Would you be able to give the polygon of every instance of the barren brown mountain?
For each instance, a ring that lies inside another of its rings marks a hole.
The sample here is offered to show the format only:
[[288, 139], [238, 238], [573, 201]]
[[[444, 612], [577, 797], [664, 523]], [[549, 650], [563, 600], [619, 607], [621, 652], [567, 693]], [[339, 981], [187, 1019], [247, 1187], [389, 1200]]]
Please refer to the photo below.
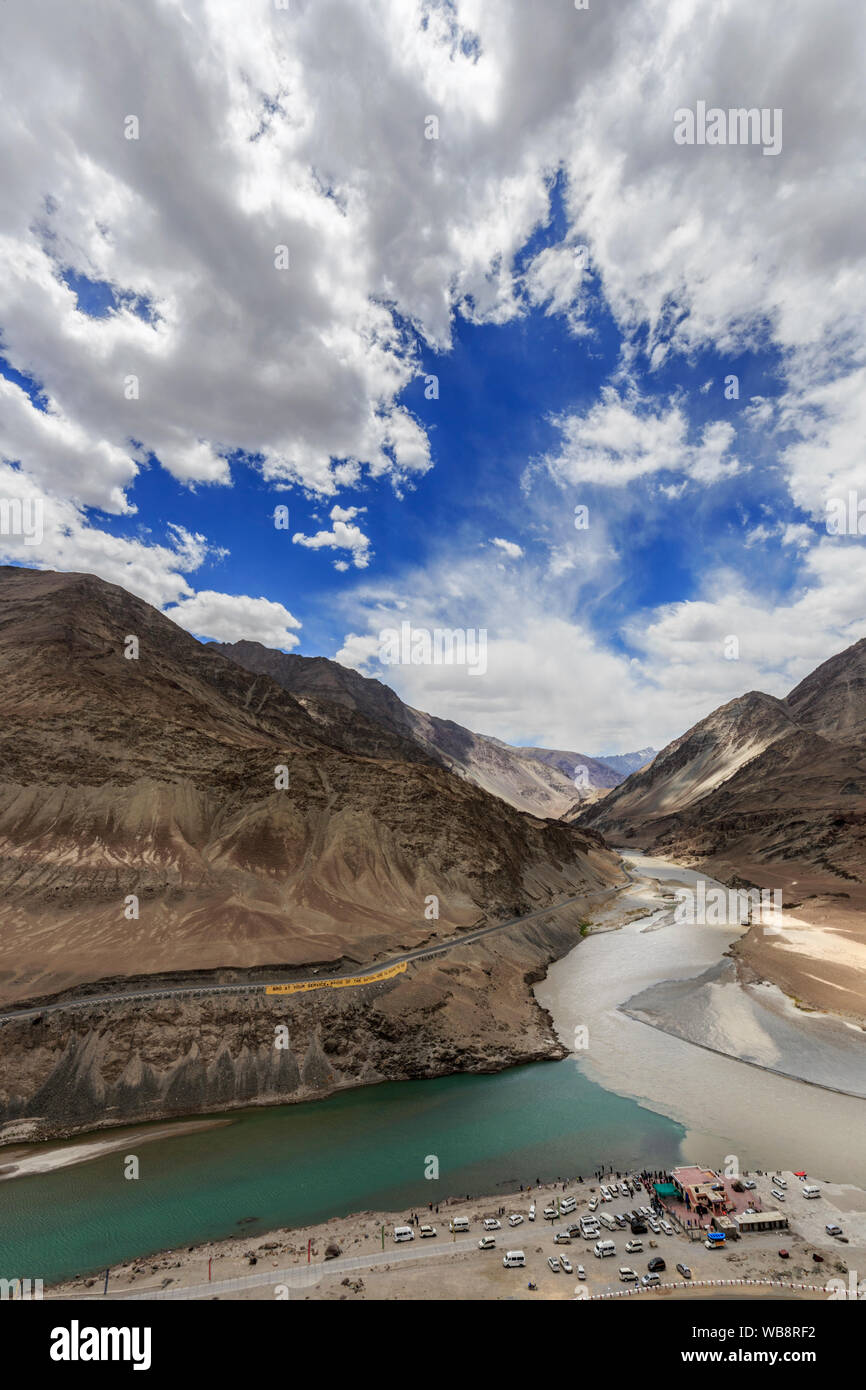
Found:
[[638, 846], [705, 870], [730, 885], [781, 889], [791, 925], [782, 934], [754, 928], [736, 948], [741, 959], [803, 1001], [859, 1017], [866, 1015], [866, 639], [822, 664], [783, 700], [753, 691], [721, 707], [659, 753], [653, 761], [576, 818], [578, 824], [598, 829], [614, 844]]
[[409, 707], [386, 685], [330, 660], [282, 653], [245, 640], [231, 644], [210, 644], [249, 671], [268, 675], [297, 698], [316, 719], [339, 729], [347, 709], [422, 750], [427, 757], [520, 809], [541, 817], [557, 817], [621, 782], [625, 774], [604, 761], [576, 752], [512, 746], [495, 738], [475, 733], [460, 725]]
[[[331, 720], [303, 705], [267, 675], [250, 673], [130, 594], [91, 576], [8, 568], [0, 570], [0, 893], [0, 1002], [5, 1005], [105, 981], [112, 988], [142, 977], [188, 978], [193, 971], [236, 980], [255, 967], [343, 969], [583, 893], [602, 891], [621, 876], [598, 834], [524, 814], [442, 767], [417, 744], [353, 711]], [[0, 1116], [37, 1115], [60, 1124], [76, 1090], [81, 1123], [264, 1098], [291, 1098], [382, 1075], [500, 1065], [514, 1058], [556, 1053], [557, 1045], [525, 982], [579, 938], [577, 906], [548, 927], [538, 921], [510, 938], [412, 968], [402, 979], [367, 991], [390, 999], [394, 1017], [375, 1046], [369, 1040], [382, 1020], [363, 991], [323, 991], [335, 1002], [302, 1001], [291, 1011], [299, 1026], [292, 1085], [273, 1073], [272, 1004], [159, 1005], [127, 1007], [48, 1015], [36, 1050], [24, 1024], [13, 1067], [9, 1051], [19, 1024], [3, 1027]], [[347, 1038], [345, 1066], [320, 1061], [329, 1038]], [[233, 1072], [243, 1049], [265, 1048], [260, 1070]], [[438, 921], [424, 916], [429, 894], [440, 900]], [[220, 1083], [214, 1068], [224, 1047], [231, 1053]], [[243, 1024], [234, 1052], [229, 1017]], [[280, 766], [288, 769], [288, 788], [274, 787]], [[348, 1031], [344, 1015], [367, 999]], [[138, 657], [127, 658], [130, 637], [138, 641]], [[130, 915], [129, 896], [139, 899], [139, 916]], [[404, 1039], [388, 1052], [387, 1036]]]

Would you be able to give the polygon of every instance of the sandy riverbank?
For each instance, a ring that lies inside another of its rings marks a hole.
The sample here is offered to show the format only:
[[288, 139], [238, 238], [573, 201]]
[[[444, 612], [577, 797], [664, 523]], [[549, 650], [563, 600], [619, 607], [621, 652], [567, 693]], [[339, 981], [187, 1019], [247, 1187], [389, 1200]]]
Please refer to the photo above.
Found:
[[[109, 1292], [148, 1294], [166, 1289], [197, 1289], [191, 1297], [242, 1299], [421, 1300], [575, 1299], [620, 1292], [619, 1265], [628, 1263], [641, 1275], [652, 1257], [662, 1256], [667, 1263], [663, 1281], [677, 1287], [640, 1296], [714, 1296], [697, 1285], [707, 1279], [759, 1279], [823, 1285], [829, 1278], [844, 1278], [863, 1253], [860, 1244], [842, 1248], [816, 1230], [805, 1235], [795, 1230], [759, 1233], [745, 1238], [724, 1251], [710, 1250], [684, 1234], [644, 1236], [642, 1253], [625, 1253], [628, 1230], [613, 1232], [618, 1257], [602, 1261], [592, 1255], [593, 1242], [576, 1239], [566, 1246], [554, 1244], [554, 1231], [575, 1222], [599, 1193], [596, 1178], [518, 1190], [507, 1197], [454, 1199], [439, 1204], [439, 1211], [365, 1212], [315, 1225], [168, 1251], [111, 1269]], [[101, 1296], [102, 1278], [87, 1276], [52, 1288], [50, 1296], [70, 1299]], [[757, 1285], [719, 1288], [721, 1297], [799, 1297], [804, 1292]], [[448, 1221], [459, 1216], [468, 1218], [470, 1247], [455, 1248]], [[545, 1222], [543, 1209], [567, 1196], [576, 1199], [575, 1213]], [[648, 1194], [641, 1188], [637, 1193], [597, 1209], [613, 1213], [648, 1202]], [[493, 1232], [495, 1249], [478, 1250], [484, 1218], [500, 1219], [503, 1228]], [[219, 1289], [223, 1281], [250, 1275], [262, 1277], [256, 1287], [230, 1291]], [[501, 1256], [506, 1249], [525, 1250], [525, 1269], [504, 1269]], [[413, 1243], [394, 1244], [393, 1226], [410, 1223], [417, 1216]], [[564, 1256], [572, 1263], [573, 1273], [550, 1271], [548, 1258]], [[429, 1240], [420, 1239], [420, 1223], [433, 1224], [438, 1234]], [[524, 1221], [512, 1229], [506, 1219], [511, 1212], [524, 1215]], [[857, 1210], [866, 1213], [866, 1194], [856, 1194]], [[350, 1256], [362, 1261], [349, 1271], [340, 1266]], [[676, 1271], [677, 1262], [691, 1269], [690, 1281]], [[339, 1249], [339, 1255], [321, 1267], [329, 1249]], [[811, 1259], [816, 1250], [825, 1254], [820, 1266]], [[536, 1221], [528, 1221], [531, 1201], [536, 1205]], [[847, 1220], [860, 1233], [860, 1215]], [[781, 1245], [789, 1250], [788, 1260], [778, 1257]], [[586, 1280], [578, 1280], [578, 1265], [585, 1267]], [[307, 1284], [308, 1252], [312, 1266]]]
[[162, 1139], [177, 1137], [231, 1123], [228, 1118], [178, 1121], [172, 1124], [128, 1127], [122, 1130], [114, 1130], [104, 1137], [94, 1138], [85, 1143], [75, 1142], [42, 1145], [12, 1144], [2, 1150], [3, 1163], [0, 1167], [0, 1181], [48, 1173], [58, 1169], [100, 1158], [109, 1153]]

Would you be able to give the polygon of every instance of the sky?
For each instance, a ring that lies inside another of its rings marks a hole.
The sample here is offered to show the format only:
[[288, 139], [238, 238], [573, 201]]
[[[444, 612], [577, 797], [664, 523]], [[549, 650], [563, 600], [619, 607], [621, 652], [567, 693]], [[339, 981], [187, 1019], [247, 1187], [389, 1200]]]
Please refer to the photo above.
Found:
[[[866, 270], [863, 83], [866, 13], [859, 1], [639, 0], [323, 0], [143, 0], [137, 4], [8, 0], [0, 8], [2, 172], [0, 199], [0, 561], [98, 575], [143, 597], [201, 639], [250, 639], [299, 654], [328, 656], [386, 681], [410, 704], [508, 741], [600, 754], [664, 745], [719, 705], [753, 688], [781, 696], [820, 662], [863, 636], [866, 396]], [[384, 661], [382, 634], [401, 626], [486, 634], [484, 665]], [[764, 110], [767, 139], [680, 144], [679, 111]], [[16, 523], [13, 502], [41, 507], [39, 534]]]

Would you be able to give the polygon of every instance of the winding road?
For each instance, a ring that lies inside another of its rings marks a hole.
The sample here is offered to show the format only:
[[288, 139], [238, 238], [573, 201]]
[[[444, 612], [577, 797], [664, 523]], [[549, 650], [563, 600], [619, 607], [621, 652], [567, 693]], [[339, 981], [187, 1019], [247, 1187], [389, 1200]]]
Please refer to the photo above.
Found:
[[523, 915], [468, 932], [434, 945], [424, 946], [360, 968], [354, 972], [336, 978], [315, 974], [289, 982], [282, 980], [262, 980], [251, 983], [181, 986], [129, 991], [117, 991], [74, 998], [23, 1009], [0, 1012], [0, 1025], [63, 1011], [134, 1002], [263, 993], [269, 988], [287, 983], [304, 984], [350, 983], [354, 980], [362, 980], [372, 971], [380, 971], [405, 963], [435, 958], [456, 948], [472, 944], [484, 938], [548, 916], [576, 903], [622, 891], [634, 882], [632, 872], [626, 868], [627, 879], [624, 883], [582, 893]]

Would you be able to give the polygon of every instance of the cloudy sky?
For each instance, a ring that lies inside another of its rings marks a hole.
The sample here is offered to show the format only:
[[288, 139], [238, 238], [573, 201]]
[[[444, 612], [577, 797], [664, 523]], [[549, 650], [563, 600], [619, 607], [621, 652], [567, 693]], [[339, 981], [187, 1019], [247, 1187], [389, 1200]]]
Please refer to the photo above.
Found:
[[[0, 180], [0, 499], [42, 499], [43, 537], [0, 534], [5, 562], [95, 573], [142, 596], [201, 638], [252, 638], [287, 650], [333, 657], [388, 680], [410, 703], [508, 740], [603, 754], [664, 743], [724, 701], [755, 687], [781, 695], [820, 661], [865, 634], [866, 559], [856, 520], [828, 531], [828, 509], [866, 500], [866, 196], [862, 62], [866, 13], [860, 1], [706, 0], [483, 0], [76, 0], [5, 0], [0, 9], [2, 176]], [[379, 663], [380, 631], [406, 621], [416, 627], [487, 630], [487, 670]], [[775, 111], [781, 150], [766, 156], [760, 144], [678, 144], [675, 113], [698, 105]]]

